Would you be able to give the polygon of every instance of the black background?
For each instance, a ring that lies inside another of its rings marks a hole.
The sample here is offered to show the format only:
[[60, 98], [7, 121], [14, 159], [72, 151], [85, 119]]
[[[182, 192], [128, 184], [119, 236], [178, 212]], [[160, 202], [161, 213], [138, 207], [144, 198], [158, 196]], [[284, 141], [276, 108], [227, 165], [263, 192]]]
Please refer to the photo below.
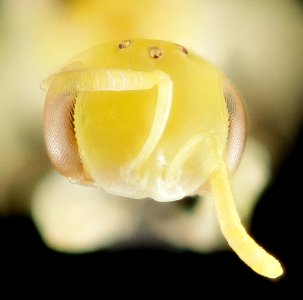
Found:
[[[262, 299], [265, 295], [271, 297], [286, 293], [288, 299], [302, 299], [303, 274], [302, 249], [302, 225], [303, 213], [301, 209], [303, 183], [302, 179], [303, 163], [303, 125], [297, 138], [284, 159], [272, 183], [264, 192], [255, 210], [249, 232], [254, 238], [281, 261], [285, 270], [284, 276], [277, 280], [268, 280], [254, 273], [232, 251], [225, 251], [208, 254], [199, 254], [182, 251], [173, 252], [160, 249], [139, 249], [119, 251], [103, 251], [82, 255], [69, 255], [55, 252], [47, 248], [41, 240], [31, 219], [26, 217], [0, 217], [0, 299], [10, 299], [15, 292], [26, 294], [40, 294], [41, 299], [55, 291], [58, 299], [62, 294], [58, 291], [62, 287], [72, 293], [84, 288], [87, 294], [86, 299], [91, 299], [90, 293], [94, 291], [96, 298], [110, 299], [118, 293], [126, 297], [139, 295], [142, 299], [150, 296], [161, 298], [167, 297], [172, 298], [175, 293], [187, 299], [216, 298], [223, 293], [225, 299], [234, 296], [238, 298], [250, 298], [253, 294]], [[3, 290], [8, 287], [9, 294], [3, 297]], [[112, 296], [105, 296], [104, 292], [110, 292]]]
[[56, 282], [60, 282], [64, 285], [68, 282], [72, 282], [72, 289], [76, 288], [89, 278], [90, 285], [95, 279], [98, 288], [108, 288], [109, 283], [115, 284], [112, 292], [119, 291], [121, 284], [127, 283], [127, 289], [132, 292], [137, 292], [144, 286], [145, 293], [155, 293], [163, 288], [173, 292], [185, 291], [187, 296], [200, 293], [201, 297], [209, 288], [214, 293], [220, 293], [221, 286], [225, 286], [227, 293], [242, 295], [240, 288], [248, 293], [257, 292], [261, 295], [265, 292], [275, 293], [285, 291], [289, 293], [300, 292], [302, 261], [302, 241], [301, 222], [303, 215], [300, 209], [302, 200], [303, 140], [303, 125], [302, 129], [280, 168], [271, 185], [267, 188], [257, 206], [253, 216], [250, 232], [264, 247], [280, 259], [285, 269], [285, 276], [278, 280], [268, 280], [254, 273], [232, 252], [225, 251], [208, 254], [199, 254], [181, 251], [172, 252], [159, 249], [139, 249], [119, 251], [103, 251], [82, 255], [70, 255], [58, 253], [50, 250], [44, 246], [30, 218], [22, 217], [8, 217], [0, 219], [0, 235], [1, 239], [0, 254], [0, 274], [5, 277], [5, 282], [24, 282], [29, 278], [34, 286], [38, 278], [47, 284], [50, 275], [52, 285], [56, 286]]

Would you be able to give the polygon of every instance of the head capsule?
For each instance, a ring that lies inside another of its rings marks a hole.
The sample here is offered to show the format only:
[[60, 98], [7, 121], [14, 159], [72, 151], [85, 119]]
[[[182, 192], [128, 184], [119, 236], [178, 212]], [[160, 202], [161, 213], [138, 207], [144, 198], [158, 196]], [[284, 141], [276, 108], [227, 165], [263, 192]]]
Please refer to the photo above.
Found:
[[136, 198], [150, 197], [159, 201], [177, 200], [198, 190], [207, 180], [218, 164], [218, 157], [224, 156], [230, 172], [235, 169], [241, 157], [245, 140], [245, 115], [239, 94], [217, 69], [184, 47], [170, 42], [138, 39], [105, 44], [86, 51], [73, 59], [67, 67], [51, 78], [45, 104], [44, 121], [44, 132], [47, 152], [55, 168], [63, 175], [79, 183], [94, 184], [103, 188], [111, 194]]

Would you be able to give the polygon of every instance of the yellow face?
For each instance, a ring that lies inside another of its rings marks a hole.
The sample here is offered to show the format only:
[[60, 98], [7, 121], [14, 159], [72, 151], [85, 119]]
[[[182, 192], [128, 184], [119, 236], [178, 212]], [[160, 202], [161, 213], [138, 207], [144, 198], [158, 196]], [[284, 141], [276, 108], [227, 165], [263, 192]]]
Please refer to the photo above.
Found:
[[208, 181], [214, 195], [217, 212], [222, 231], [230, 245], [247, 264], [260, 274], [270, 277], [281, 276], [282, 269], [278, 261], [267, 253], [250, 238], [242, 226], [236, 212], [229, 186], [228, 176], [236, 167], [241, 157], [245, 139], [245, 114], [238, 93], [219, 71], [205, 61], [182, 46], [170, 42], [139, 39], [105, 44], [86, 51], [70, 61], [67, 67], [49, 79], [49, 87], [45, 105], [44, 124], [46, 147], [52, 163], [60, 173], [76, 182], [91, 184], [101, 187], [111, 194], [135, 198], [144, 198], [149, 197], [159, 201], [168, 201], [177, 200], [191, 194], [198, 193], [200, 188]]
[[[48, 98], [52, 102], [59, 98], [59, 102], [70, 102], [68, 112], [72, 111], [72, 135], [78, 158], [75, 170], [68, 164], [68, 170], [62, 164], [52, 144], [48, 147], [51, 159], [60, 172], [76, 181], [91, 181], [113, 194], [135, 198], [144, 198], [149, 197], [160, 201], [177, 200], [196, 191], [206, 182], [218, 163], [211, 149], [216, 142], [217, 156], [225, 156], [228, 141], [230, 118], [223, 88], [223, 78], [221, 73], [201, 58], [188, 51], [182, 46], [162, 41], [142, 40], [126, 41], [118, 43], [111, 43], [94, 48], [83, 53], [71, 61], [68, 67], [55, 77], [49, 88]], [[241, 133], [242, 143], [237, 151], [241, 154], [244, 143], [244, 133], [245, 125], [241, 124], [243, 129]], [[62, 90], [66, 94], [62, 100]]]

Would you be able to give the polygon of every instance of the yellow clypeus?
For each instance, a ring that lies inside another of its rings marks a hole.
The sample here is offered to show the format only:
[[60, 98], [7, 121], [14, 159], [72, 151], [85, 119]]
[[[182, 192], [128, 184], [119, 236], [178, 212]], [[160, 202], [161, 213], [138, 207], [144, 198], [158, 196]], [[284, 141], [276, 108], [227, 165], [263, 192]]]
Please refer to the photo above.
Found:
[[228, 176], [237, 166], [241, 158], [245, 141], [245, 115], [239, 94], [217, 69], [182, 46], [164, 41], [139, 39], [110, 43], [90, 49], [76, 57], [60, 72], [50, 77], [47, 83], [49, 87], [45, 103], [44, 130], [47, 152], [55, 168], [72, 181], [101, 187], [111, 194], [127, 197], [138, 198], [150, 197], [158, 201], [172, 201], [181, 199], [188, 195], [197, 194], [205, 184], [209, 185], [214, 195], [218, 219], [223, 233], [230, 245], [244, 262], [261, 275], [273, 278], [280, 276], [283, 272], [280, 263], [257, 244], [247, 233], [240, 222], [232, 197]]

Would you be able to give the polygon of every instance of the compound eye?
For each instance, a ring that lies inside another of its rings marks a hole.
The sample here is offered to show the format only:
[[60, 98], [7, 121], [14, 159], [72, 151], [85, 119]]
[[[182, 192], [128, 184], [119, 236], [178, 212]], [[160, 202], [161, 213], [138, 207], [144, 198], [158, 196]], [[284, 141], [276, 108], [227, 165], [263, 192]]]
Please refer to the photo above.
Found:
[[75, 92], [59, 91], [53, 92], [51, 83], [45, 102], [44, 115], [44, 136], [47, 153], [55, 169], [64, 176], [70, 178], [71, 181], [82, 183], [88, 183], [91, 181], [85, 176], [82, 163], [79, 156], [74, 127], [74, 110], [76, 98], [77, 96]]
[[226, 161], [229, 173], [233, 173], [237, 168], [241, 159], [243, 153], [246, 137], [246, 116], [244, 108], [240, 94], [229, 80], [225, 78], [223, 84], [223, 91], [226, 104], [229, 116], [229, 124], [228, 137], [225, 155], [226, 155]]

